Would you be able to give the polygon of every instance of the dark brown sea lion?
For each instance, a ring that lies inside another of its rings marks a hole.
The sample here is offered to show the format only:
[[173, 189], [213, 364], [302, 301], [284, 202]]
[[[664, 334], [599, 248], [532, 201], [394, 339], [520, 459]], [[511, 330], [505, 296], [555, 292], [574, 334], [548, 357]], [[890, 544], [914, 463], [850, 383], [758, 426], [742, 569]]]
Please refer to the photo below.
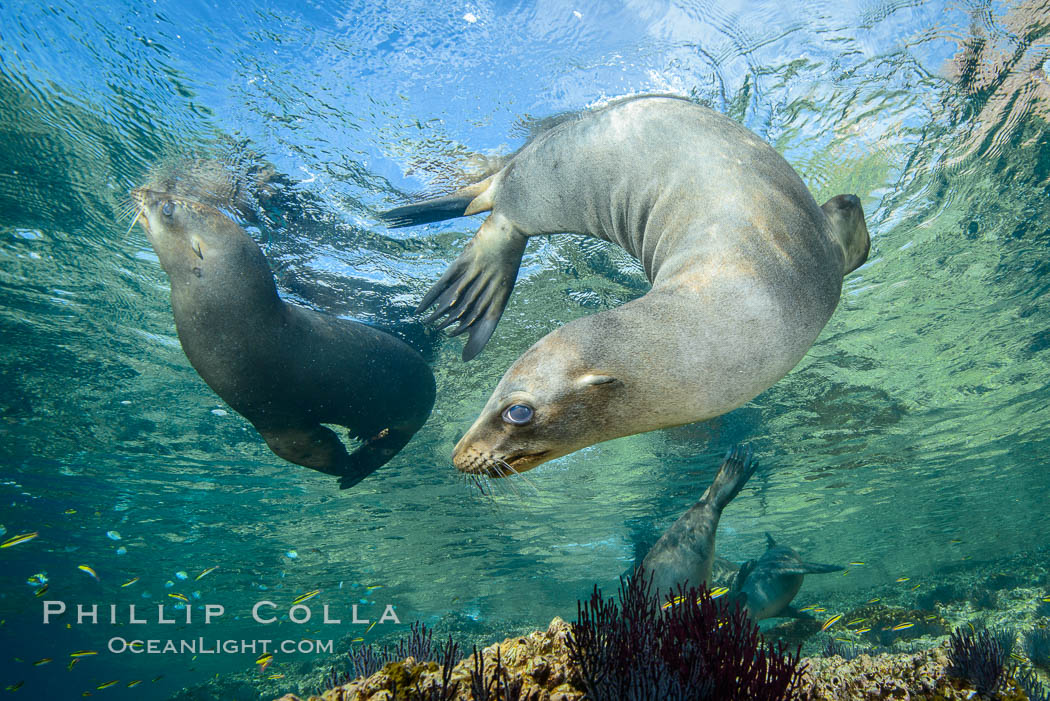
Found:
[[382, 216], [394, 226], [404, 226], [492, 210], [472, 241], [422, 301], [421, 308], [436, 303], [435, 315], [448, 314], [444, 325], [460, 322], [454, 333], [470, 332], [463, 358], [476, 356], [492, 333], [513, 286], [528, 236], [567, 232], [590, 235], [616, 243], [640, 260], [653, 287], [647, 294], [617, 308], [575, 320], [547, 335], [525, 352], [505, 374], [474, 424], [456, 446], [452, 460], [460, 471], [498, 476], [526, 470], [599, 441], [712, 418], [740, 406], [773, 384], [799, 363], [838, 304], [843, 276], [866, 261], [870, 241], [858, 197], [840, 194], [819, 207], [797, 174], [776, 151], [734, 120], [684, 99], [660, 96], [623, 99], [603, 108], [559, 120], [516, 153], [493, 175], [448, 197], [395, 209]]
[[[420, 353], [390, 335], [360, 323], [332, 317], [282, 301], [262, 251], [240, 226], [215, 208], [173, 192], [159, 191], [146, 186], [132, 192], [140, 221], [170, 281], [173, 311], [179, 340], [194, 369], [223, 400], [252, 423], [274, 453], [288, 461], [339, 477], [342, 489], [352, 486], [390, 460], [427, 420], [435, 398], [435, 381], [430, 369]], [[343, 426], [364, 443], [351, 454], [326, 423]]]

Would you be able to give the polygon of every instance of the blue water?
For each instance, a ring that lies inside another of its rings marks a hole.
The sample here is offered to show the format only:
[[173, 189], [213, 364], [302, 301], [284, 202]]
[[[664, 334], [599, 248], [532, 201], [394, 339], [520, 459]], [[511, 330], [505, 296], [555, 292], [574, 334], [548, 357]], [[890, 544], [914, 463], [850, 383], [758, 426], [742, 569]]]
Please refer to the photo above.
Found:
[[[718, 553], [738, 561], [761, 554], [767, 530], [814, 561], [865, 561], [842, 576], [810, 577], [798, 601], [890, 599], [908, 607], [911, 582], [934, 586], [946, 572], [984, 571], [1049, 544], [1050, 310], [1049, 17], [1036, 3], [851, 2], [744, 3], [635, 1], [623, 3], [503, 2], [3, 3], [0, 7], [0, 517], [6, 538], [36, 531], [38, 538], [0, 551], [0, 685], [43, 698], [167, 698], [184, 687], [237, 675], [244, 698], [271, 698], [307, 688], [333, 656], [314, 652], [281, 654], [260, 674], [256, 654], [116, 654], [107, 649], [112, 638], [334, 640], [337, 654], [353, 639], [387, 640], [406, 626], [350, 624], [350, 605], [373, 621], [391, 604], [404, 625], [416, 619], [485, 643], [571, 616], [594, 582], [611, 589], [640, 542], [660, 532], [700, 495], [728, 445], [754, 444], [764, 467], [723, 516]], [[839, 310], [794, 372], [746, 406], [712, 422], [605, 443], [553, 461], [486, 498], [461, 481], [449, 456], [507, 366], [539, 337], [573, 318], [621, 304], [648, 289], [638, 265], [618, 248], [564, 235], [531, 243], [507, 312], [486, 352], [467, 365], [458, 360], [461, 342], [427, 330], [410, 310], [468, 240], [478, 222], [461, 220], [390, 232], [374, 212], [455, 185], [469, 160], [510, 152], [525, 139], [522, 120], [592, 106], [619, 95], [676, 92], [728, 113], [774, 145], [796, 168], [819, 201], [844, 191], [860, 195], [874, 243], [868, 263], [846, 279]], [[435, 368], [439, 392], [432, 419], [395, 460], [353, 490], [338, 492], [330, 478], [277, 460], [245, 421], [218, 400], [190, 367], [175, 338], [167, 280], [142, 231], [118, 216], [127, 195], [157, 164], [189, 156], [270, 165], [292, 184], [248, 229], [264, 249], [284, 297], [326, 312], [382, 326], [421, 348]], [[250, 608], [268, 599], [286, 616], [294, 597], [317, 589], [311, 623], [255, 623]], [[99, 623], [42, 622], [43, 600], [100, 605]], [[175, 592], [192, 600], [193, 622], [157, 624], [155, 604], [182, 618]], [[223, 604], [226, 615], [205, 627], [202, 606]], [[153, 619], [139, 628], [127, 622], [130, 603]], [[50, 580], [44, 597], [26, 579], [39, 572]], [[317, 624], [325, 603], [342, 624]], [[65, 669], [77, 650], [99, 651]]]

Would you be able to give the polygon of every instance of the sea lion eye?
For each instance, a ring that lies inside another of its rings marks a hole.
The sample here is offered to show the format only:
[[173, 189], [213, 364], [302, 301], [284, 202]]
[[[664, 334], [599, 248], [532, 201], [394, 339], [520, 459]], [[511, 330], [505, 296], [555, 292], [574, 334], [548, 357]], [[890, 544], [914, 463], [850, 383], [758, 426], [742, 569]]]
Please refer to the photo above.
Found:
[[172, 201], [166, 201], [162, 206], [161, 210], [163, 215], [168, 216], [172, 216], [174, 209], [174, 205]]
[[519, 426], [527, 424], [532, 420], [534, 413], [533, 407], [523, 404], [515, 404], [505, 409], [502, 414], [503, 421], [513, 425]]

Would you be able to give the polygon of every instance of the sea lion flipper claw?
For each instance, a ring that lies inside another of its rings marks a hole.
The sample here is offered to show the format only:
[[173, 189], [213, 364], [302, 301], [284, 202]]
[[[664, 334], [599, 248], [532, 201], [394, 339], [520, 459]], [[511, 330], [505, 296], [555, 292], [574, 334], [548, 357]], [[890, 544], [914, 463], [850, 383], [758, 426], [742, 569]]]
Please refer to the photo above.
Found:
[[496, 327], [514, 286], [527, 239], [509, 220], [494, 213], [482, 225], [474, 238], [436, 284], [425, 295], [416, 311], [421, 311], [432, 305], [437, 305], [426, 321], [431, 322], [442, 316], [448, 316], [439, 328], [444, 328], [456, 322], [461, 322], [452, 335], [470, 331], [470, 338], [463, 351], [463, 360], [470, 360], [482, 350]]

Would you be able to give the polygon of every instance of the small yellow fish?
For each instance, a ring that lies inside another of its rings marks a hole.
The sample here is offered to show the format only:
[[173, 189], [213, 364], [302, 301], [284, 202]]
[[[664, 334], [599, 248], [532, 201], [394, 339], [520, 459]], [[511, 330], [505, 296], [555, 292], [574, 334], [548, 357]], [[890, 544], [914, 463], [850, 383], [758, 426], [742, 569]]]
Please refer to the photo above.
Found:
[[171, 598], [181, 601], [185, 603], [189, 603], [189, 599], [184, 595], [180, 593], [170, 593], [167, 595]]
[[82, 693], [82, 697], [87, 697], [92, 696], [92, 693], [89, 691], [85, 691], [83, 692]]
[[849, 626], [859, 625], [867, 620], [866, 618], [857, 618], [859, 619], [854, 619], [848, 622], [846, 625]]
[[911, 628], [915, 625], [913, 622], [904, 622], [906, 623], [901, 623], [894, 626], [889, 630], [893, 631], [899, 631]]
[[77, 658], [96, 655], [99, 653], [97, 651], [89, 650], [82, 650], [71, 653], [70, 657]]
[[382, 588], [383, 585], [372, 585], [366, 587], [366, 591], [369, 592], [379, 588]]
[[1050, 596], [1046, 596], [1042, 597], [1042, 599], [1043, 602], [1050, 602]]
[[910, 577], [900, 577], [896, 579], [896, 583], [901, 583], [906, 582], [910, 580]]
[[137, 577], [133, 577], [133, 578], [127, 581], [122, 584], [121, 583], [121, 588], [130, 586], [137, 582], [141, 578]]
[[40, 534], [37, 532], [33, 532], [31, 533], [21, 534], [8, 539], [1, 543], [0, 544], [0, 549], [14, 546], [35, 539]]
[[49, 589], [49, 584], [45, 582], [45, 584], [37, 589], [34, 593], [35, 597], [39, 597], [46, 593]]
[[274, 680], [284, 678], [285, 675], [282, 673], [276, 673], [268, 676], [267, 679]]
[[96, 572], [90, 566], [86, 565], [78, 565], [78, 569], [88, 574], [97, 581], [99, 579]]
[[12, 692], [16, 691], [21, 688], [24, 684], [24, 680], [8, 686], [6, 688], [7, 691]]
[[320, 592], [320, 590], [313, 590], [297, 597], [293, 600], [292, 605], [300, 604], [304, 602], [317, 596]]
[[111, 680], [101, 684], [96, 687], [97, 690], [101, 690], [116, 685], [120, 680]]
[[361, 642], [365, 639], [363, 637], [359, 637], [351, 640], [351, 643]]
[[366, 631], [366, 635], [378, 622], [378, 618], [377, 620], [372, 622]]
[[256, 659], [255, 664], [265, 664], [271, 662], [273, 659], [273, 654], [269, 653], [263, 653]]
[[1016, 653], [1011, 653], [1011, 657], [1016, 660], [1020, 662], [1027, 663], [1028, 659], [1025, 657]]
[[936, 614], [929, 614], [925, 616], [925, 620], [929, 621], [938, 619]]
[[866, 565], [866, 562], [862, 561], [852, 561], [847, 564], [850, 566], [861, 566]]
[[128, 688], [132, 688], [142, 683], [142, 680], [131, 680], [127, 685]]
[[846, 576], [848, 575], [850, 571], [849, 569], [845, 569], [842, 574], [844, 575], [842, 576]]
[[842, 618], [843, 614], [838, 614], [826, 620], [821, 627], [821, 631], [825, 631], [837, 622]]
[[881, 601], [880, 597], [876, 597], [871, 599], [866, 602], [868, 604], [872, 604]]
[[909, 590], [914, 591], [920, 588], [921, 587], [921, 583], [915, 585]]
[[800, 609], [798, 610], [801, 612], [809, 611], [815, 609], [817, 605], [807, 605], [807, 606]]
[[70, 508], [64, 511], [65, 514], [73, 514], [77, 513], [76, 509]]
[[73, 667], [79, 662], [79, 658], [73, 658], [70, 662], [67, 667], [67, 670], [72, 671]]
[[817, 607], [813, 609], [813, 612], [818, 613], [826, 612], [826, 608], [818, 607]]
[[52, 658], [43, 658], [39, 660], [38, 660], [33, 663], [34, 666], [41, 666], [49, 663], [53, 661]]
[[729, 592], [729, 587], [718, 587], [710, 592], [711, 598], [713, 599], [721, 597]]
[[962, 540], [958, 539], [953, 539], [948, 542], [951, 544], [959, 544], [963, 542]]
[[195, 579], [196, 581], [201, 579], [210, 573], [216, 570], [220, 566], [212, 566], [202, 571]]
[[857, 629], [853, 632], [860, 634], [863, 634], [871, 631], [871, 627], [866, 627], [864, 628]]
[[158, 675], [151, 680], [152, 683], [155, 683], [162, 679], [164, 675]]

